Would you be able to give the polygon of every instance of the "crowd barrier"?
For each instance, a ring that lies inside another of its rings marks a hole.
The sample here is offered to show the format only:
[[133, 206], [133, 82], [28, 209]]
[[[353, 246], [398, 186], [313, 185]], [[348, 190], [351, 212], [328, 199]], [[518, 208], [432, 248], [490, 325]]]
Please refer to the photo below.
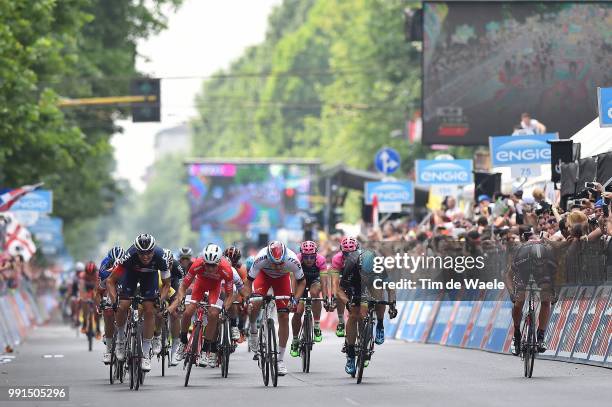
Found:
[[24, 340], [33, 327], [43, 324], [49, 320], [51, 312], [57, 305], [57, 301], [53, 294], [46, 294], [35, 296], [29, 287], [25, 286], [21, 288], [10, 290], [0, 295], [0, 342], [1, 350], [18, 345]]
[[[497, 291], [476, 293], [463, 292], [464, 298], [451, 300], [440, 297], [437, 301], [419, 299], [413, 291], [398, 297], [398, 317], [394, 320], [386, 320], [386, 337], [413, 342], [428, 343], [502, 353], [509, 353], [511, 348], [513, 329], [511, 312], [512, 304], [506, 293]], [[564, 287], [559, 294], [559, 300], [554, 304], [545, 338], [548, 349], [540, 358], [591, 364], [612, 368], [612, 285], [582, 285]]]

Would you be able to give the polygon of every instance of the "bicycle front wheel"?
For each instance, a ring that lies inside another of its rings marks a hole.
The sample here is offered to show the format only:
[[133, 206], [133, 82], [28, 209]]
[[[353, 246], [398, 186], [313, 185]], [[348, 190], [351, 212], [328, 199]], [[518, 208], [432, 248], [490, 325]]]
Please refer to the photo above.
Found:
[[373, 327], [372, 323], [369, 320], [364, 324], [362, 333], [360, 337], [360, 342], [358, 358], [357, 363], [357, 384], [361, 383], [365, 367], [365, 363], [368, 357], [369, 350], [371, 346], [371, 342], [373, 341], [372, 333]]
[[268, 357], [270, 368], [270, 374], [272, 381], [273, 386], [277, 388], [278, 380], [278, 359], [277, 357], [278, 353], [274, 320], [269, 319], [267, 324], [268, 328], [268, 353], [269, 353]]
[[302, 331], [301, 346], [302, 370], [305, 374], [309, 372], [310, 365], [310, 361], [312, 338], [312, 329], [310, 315], [307, 313], [305, 313]]
[[529, 344], [530, 342], [529, 351], [529, 357], [525, 359], [526, 363], [527, 377], [531, 378], [533, 373], [535, 358], [537, 350], [536, 351], [537, 343], [536, 333], [535, 326], [535, 316], [533, 311], [531, 311], [530, 314], [531, 323], [529, 327]]
[[189, 382], [190, 375], [192, 368], [193, 364], [195, 364], [197, 355], [201, 354], [200, 353], [200, 349], [198, 349], [199, 345], [199, 338], [201, 330], [201, 324], [196, 324], [191, 337], [191, 346], [187, 355], [186, 356], [186, 373], [184, 386], [187, 387]]
[[221, 344], [221, 350], [222, 348], [221, 357], [221, 372], [223, 378], [227, 378], [229, 369], [229, 361], [231, 348], [230, 335], [230, 329], [229, 322], [230, 321], [226, 320], [223, 325], [223, 332]]

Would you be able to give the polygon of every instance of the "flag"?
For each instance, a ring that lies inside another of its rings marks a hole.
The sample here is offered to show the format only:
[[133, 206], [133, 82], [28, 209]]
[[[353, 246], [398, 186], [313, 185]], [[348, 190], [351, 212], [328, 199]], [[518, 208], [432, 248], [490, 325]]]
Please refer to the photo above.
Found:
[[414, 113], [413, 119], [408, 121], [407, 125], [407, 129], [408, 137], [410, 143], [414, 143], [421, 142], [422, 136], [422, 120], [421, 116], [420, 111]]
[[2, 214], [6, 226], [5, 239], [3, 243], [3, 250], [13, 255], [21, 254], [26, 262], [30, 260], [33, 255], [36, 251], [36, 247], [32, 239], [31, 233], [16, 220], [13, 213], [7, 212]]
[[43, 183], [37, 183], [39, 184], [22, 186], [22, 187], [11, 190], [0, 195], [0, 213], [8, 210], [22, 197], [28, 193], [33, 191], [43, 185]]

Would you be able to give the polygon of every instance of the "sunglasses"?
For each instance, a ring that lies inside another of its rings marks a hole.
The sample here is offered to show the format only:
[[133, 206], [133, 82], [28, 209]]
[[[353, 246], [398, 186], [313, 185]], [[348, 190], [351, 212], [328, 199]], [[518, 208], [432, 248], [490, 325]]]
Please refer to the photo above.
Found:
[[139, 255], [146, 256], [153, 254], [153, 250], [149, 250], [151, 251], [142, 251], [138, 252]]
[[316, 258], [316, 254], [311, 254], [309, 255], [304, 255], [302, 256], [303, 260], [315, 260]]

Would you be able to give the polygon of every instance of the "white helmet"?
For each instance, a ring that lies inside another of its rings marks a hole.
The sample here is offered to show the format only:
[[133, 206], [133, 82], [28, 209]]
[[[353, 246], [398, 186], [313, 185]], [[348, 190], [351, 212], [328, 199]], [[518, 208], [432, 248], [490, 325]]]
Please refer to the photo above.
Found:
[[217, 245], [213, 244], [209, 244], [202, 250], [202, 256], [205, 263], [218, 265], [220, 263], [222, 256], [222, 252], [221, 248]]
[[85, 270], [85, 264], [82, 262], [77, 262], [75, 265], [75, 269], [77, 272], [81, 272]]

